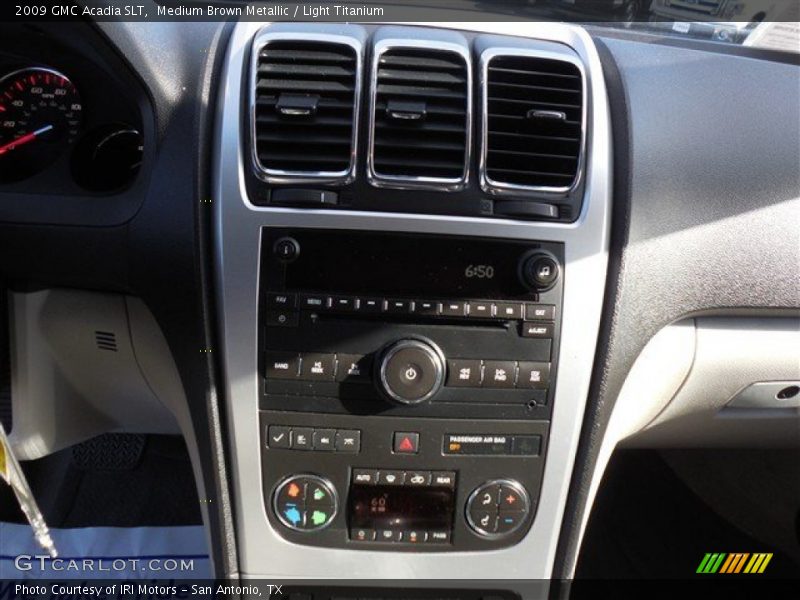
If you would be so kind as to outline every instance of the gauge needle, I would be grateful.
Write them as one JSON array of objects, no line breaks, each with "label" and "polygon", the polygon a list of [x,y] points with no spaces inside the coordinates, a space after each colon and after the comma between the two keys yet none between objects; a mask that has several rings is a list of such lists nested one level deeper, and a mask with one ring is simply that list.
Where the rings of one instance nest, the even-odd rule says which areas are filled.
[{"label": "gauge needle", "polygon": [[19,137],[0,147],[0,156],[18,147],[34,140],[39,136],[53,129],[53,125],[47,125],[37,130]]}]

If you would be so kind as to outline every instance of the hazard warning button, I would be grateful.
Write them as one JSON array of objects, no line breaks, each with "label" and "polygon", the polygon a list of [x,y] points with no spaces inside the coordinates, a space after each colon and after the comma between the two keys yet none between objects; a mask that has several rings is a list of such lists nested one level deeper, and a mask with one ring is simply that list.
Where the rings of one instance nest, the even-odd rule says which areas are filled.
[{"label": "hazard warning button", "polygon": [[393,452],[400,454],[417,454],[419,447],[419,433],[413,432],[395,432],[393,440]]}]

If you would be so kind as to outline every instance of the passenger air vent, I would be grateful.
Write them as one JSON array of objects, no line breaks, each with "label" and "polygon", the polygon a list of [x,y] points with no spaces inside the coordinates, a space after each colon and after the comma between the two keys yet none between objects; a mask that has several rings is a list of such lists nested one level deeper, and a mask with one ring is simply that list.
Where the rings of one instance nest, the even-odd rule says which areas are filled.
[{"label": "passenger air vent", "polygon": [[256,42],[253,105],[254,162],[261,177],[272,183],[295,183],[302,180],[334,182],[348,182],[353,178],[354,170],[361,67],[360,48],[357,43],[335,42],[319,39],[272,39],[266,36]]},{"label": "passenger air vent", "polygon": [[482,60],[484,82],[483,139],[481,170],[481,184],[485,191],[492,193],[523,194],[527,191],[566,192],[572,189],[579,181],[584,140],[584,85],[581,67],[571,61],[521,54],[491,56]]},{"label": "passenger air vent", "polygon": [[370,151],[368,159],[370,180],[373,185],[391,187],[421,187],[436,189],[459,190],[466,182],[468,173],[471,121],[471,75],[466,51],[454,45],[452,49],[397,46],[379,43],[376,49],[372,72]]}]

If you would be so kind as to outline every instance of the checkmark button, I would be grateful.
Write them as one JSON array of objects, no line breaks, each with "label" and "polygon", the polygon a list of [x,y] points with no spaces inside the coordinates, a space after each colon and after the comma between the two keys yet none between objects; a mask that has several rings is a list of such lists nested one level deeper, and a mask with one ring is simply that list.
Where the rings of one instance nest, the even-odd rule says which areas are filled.
[{"label": "checkmark button", "polygon": [[268,447],[272,449],[286,449],[290,448],[290,428],[286,426],[274,425],[270,425],[268,428]]}]

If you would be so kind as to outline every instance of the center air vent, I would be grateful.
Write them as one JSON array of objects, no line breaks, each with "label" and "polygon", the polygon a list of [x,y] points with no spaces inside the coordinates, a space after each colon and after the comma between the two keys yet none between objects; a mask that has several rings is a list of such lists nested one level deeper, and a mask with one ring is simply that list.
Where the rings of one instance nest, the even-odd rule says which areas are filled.
[{"label": "center air vent", "polygon": [[572,189],[579,180],[584,140],[584,85],[582,71],[578,64],[567,60],[522,54],[518,55],[494,55],[483,59],[484,94],[483,137],[481,183],[484,190],[493,193],[519,194],[527,191],[566,192]]},{"label": "center air vent", "polygon": [[371,132],[369,162],[369,177],[374,185],[392,187],[424,187],[434,189],[458,190],[466,183],[468,172],[471,120],[471,79],[467,52],[460,49],[396,46],[389,44],[379,45],[375,51],[372,76]]},{"label": "center air vent", "polygon": [[254,163],[261,176],[272,183],[294,183],[304,180],[334,182],[349,182],[352,178],[354,170],[360,76],[360,49],[357,44],[319,39],[267,39],[260,41],[255,59],[253,106]]}]

